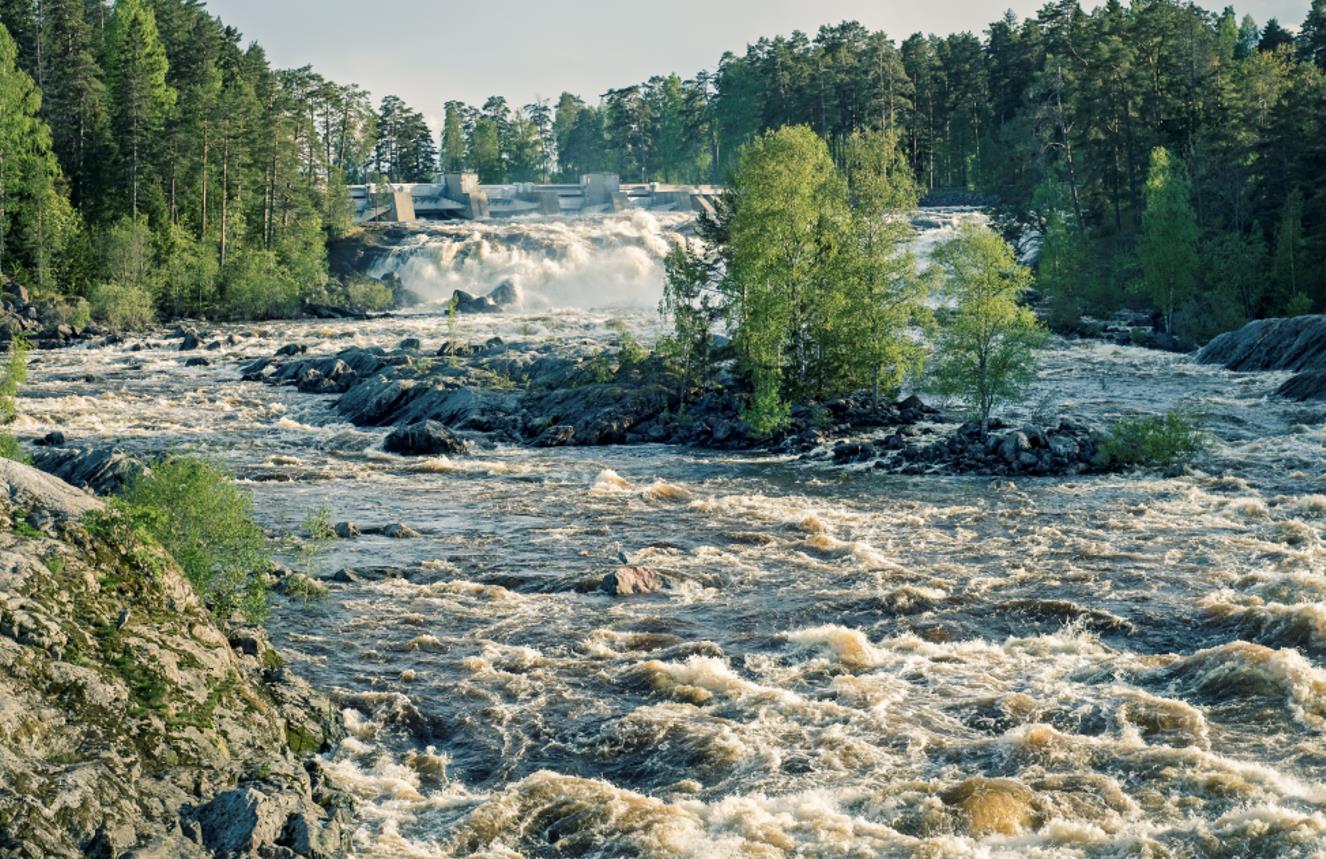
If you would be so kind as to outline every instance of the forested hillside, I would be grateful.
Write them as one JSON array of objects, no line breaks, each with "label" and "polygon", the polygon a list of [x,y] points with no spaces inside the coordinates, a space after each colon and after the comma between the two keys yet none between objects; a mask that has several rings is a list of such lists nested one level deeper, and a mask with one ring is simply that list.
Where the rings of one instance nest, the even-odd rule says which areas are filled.
[{"label": "forested hillside", "polygon": [[[627,181],[724,181],[743,145],[763,130],[804,123],[824,137],[839,162],[852,130],[896,131],[922,188],[932,201],[978,201],[992,204],[1012,232],[1030,224],[1045,236],[1039,287],[1061,324],[1128,305],[1157,311],[1160,324],[1196,341],[1251,317],[1320,310],[1326,303],[1326,1],[1316,0],[1298,30],[1166,0],[1103,4],[1089,13],[1071,0],[1048,4],[1032,20],[1006,15],[983,32],[895,39],[852,22],[760,41],[686,80],[674,74],[586,98],[571,94],[514,110],[498,95],[478,107],[447,101],[441,139],[435,142],[421,114],[391,95],[374,108],[366,91],[326,80],[310,69],[272,70],[263,52],[192,0],[0,0],[0,164],[0,270],[41,292],[86,297],[103,318],[133,323],[156,313],[261,316],[294,313],[303,300],[326,300],[324,239],[347,227],[346,182],[428,180],[436,170],[474,169],[485,182],[569,180],[594,170],[615,170]],[[1174,260],[1148,257],[1146,247],[1172,250]]]}]

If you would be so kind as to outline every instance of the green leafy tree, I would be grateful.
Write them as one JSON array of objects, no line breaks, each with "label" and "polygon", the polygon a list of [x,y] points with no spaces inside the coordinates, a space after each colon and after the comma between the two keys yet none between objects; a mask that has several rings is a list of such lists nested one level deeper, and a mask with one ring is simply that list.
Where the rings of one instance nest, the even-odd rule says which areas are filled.
[{"label": "green leafy tree", "polygon": [[938,246],[933,260],[943,273],[943,295],[953,304],[951,313],[940,329],[935,351],[937,388],[943,393],[960,397],[980,420],[983,431],[988,429],[990,416],[995,406],[1020,398],[1035,375],[1037,349],[1044,345],[1045,333],[1031,310],[1018,302],[1033,282],[1031,271],[1017,261],[1011,247],[993,231],[979,225],[964,225],[956,237]]},{"label": "green leafy tree", "polygon": [[1146,203],[1139,246],[1144,292],[1153,305],[1162,313],[1166,332],[1172,332],[1174,311],[1194,294],[1200,262],[1198,252],[1198,227],[1191,201],[1191,189],[1184,164],[1161,146],[1153,150],[1145,191]]},{"label": "green leafy tree", "polygon": [[919,191],[894,132],[854,132],[845,143],[844,158],[851,208],[853,264],[846,291],[843,319],[833,327],[840,334],[836,342],[848,379],[869,385],[874,406],[878,409],[883,394],[895,395],[907,378],[921,372],[926,351],[913,329],[929,320],[929,283],[919,275],[910,244],[913,234],[907,215],[917,206]]},{"label": "green leafy tree", "polygon": [[0,273],[20,272],[45,290],[53,288],[53,270],[58,254],[75,228],[67,200],[57,190],[60,171],[51,147],[50,130],[39,118],[41,94],[30,77],[17,67],[17,47],[4,28],[0,26]]},{"label": "green leafy tree", "polygon": [[478,174],[481,182],[492,184],[505,182],[507,178],[507,167],[503,153],[499,128],[496,122],[490,118],[482,118],[476,122],[470,138],[468,160],[469,164]]},{"label": "green leafy tree", "polygon": [[1276,231],[1276,242],[1272,265],[1273,294],[1271,302],[1273,312],[1290,314],[1291,308],[1305,313],[1310,304],[1307,293],[1308,271],[1308,261],[1303,226],[1303,212],[1304,202],[1302,193],[1296,189],[1286,199]]},{"label": "green leafy tree", "polygon": [[753,141],[743,152],[729,189],[733,200],[727,231],[726,259],[733,299],[727,310],[741,364],[753,384],[745,419],[757,436],[770,434],[786,422],[789,398],[798,399],[823,387],[822,345],[833,324],[845,322],[831,313],[841,306],[829,293],[842,284],[840,251],[847,220],[844,186],[823,140],[805,125],[769,132]]}]

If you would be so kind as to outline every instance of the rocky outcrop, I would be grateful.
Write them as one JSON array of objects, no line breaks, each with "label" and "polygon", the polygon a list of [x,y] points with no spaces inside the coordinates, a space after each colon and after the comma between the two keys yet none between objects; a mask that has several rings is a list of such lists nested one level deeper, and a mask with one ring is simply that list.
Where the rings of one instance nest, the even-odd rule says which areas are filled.
[{"label": "rocky outcrop", "polygon": [[[143,542],[97,499],[45,473],[17,463],[0,461],[0,656],[0,856],[335,857],[347,852],[352,808],[346,795],[330,784],[310,755],[337,742],[341,731],[337,709],[286,668],[259,630],[242,628],[223,635],[171,558],[158,548]],[[41,514],[44,534],[23,526]]]},{"label": "rocky outcrop", "polygon": [[145,471],[146,467],[141,461],[119,448],[81,445],[72,447],[41,446],[32,454],[32,462],[35,467],[54,476],[67,483],[87,490],[97,495],[110,495],[118,493],[122,488]]},{"label": "rocky outcrop", "polygon": [[1326,400],[1326,315],[1312,315],[1278,319],[1256,320],[1235,331],[1225,333],[1215,338],[1198,353],[1197,359],[1200,363],[1221,365],[1234,371],[1291,371],[1299,374],[1281,385],[1277,392],[1281,396],[1295,400]]},{"label": "rocky outcrop", "polygon": [[1235,371],[1291,371],[1326,370],[1326,314],[1278,319],[1256,320],[1237,330],[1217,336],[1198,353],[1197,360],[1205,364],[1218,364]]}]

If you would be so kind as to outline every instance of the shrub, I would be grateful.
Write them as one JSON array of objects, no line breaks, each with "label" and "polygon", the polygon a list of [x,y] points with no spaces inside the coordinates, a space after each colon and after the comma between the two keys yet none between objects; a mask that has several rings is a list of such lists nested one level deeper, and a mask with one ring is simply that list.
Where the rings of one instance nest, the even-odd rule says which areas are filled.
[{"label": "shrub", "polygon": [[1111,464],[1126,466],[1164,467],[1189,461],[1204,449],[1206,442],[1200,419],[1192,414],[1175,408],[1162,415],[1132,415],[1121,418],[1110,428],[1103,442],[1103,449]]},{"label": "shrub", "polygon": [[[17,392],[27,375],[27,360],[29,345],[21,336],[10,342],[8,354],[0,371],[0,426],[6,427],[13,423],[17,415]],[[4,429],[0,434],[0,457],[21,462],[28,462],[28,457],[14,436]]]},{"label": "shrub", "polygon": [[345,302],[349,308],[359,311],[381,311],[389,309],[394,306],[395,300],[391,288],[380,280],[363,277],[356,277],[349,280],[344,286]]},{"label": "shrub", "polygon": [[129,330],[147,328],[155,323],[156,317],[151,294],[142,287],[111,282],[103,284],[95,290],[92,303],[92,316],[112,329]]},{"label": "shrub", "polygon": [[266,572],[270,567],[268,540],[253,518],[251,499],[221,467],[195,456],[169,455],[151,470],[131,482],[114,506],[145,530],[174,557],[208,609],[220,621],[226,621],[238,610],[250,621],[258,621],[266,611]]},{"label": "shrub", "polygon": [[227,262],[222,274],[223,288],[220,300],[220,313],[230,318],[255,319],[295,317],[301,307],[298,287],[293,277],[281,264],[276,254],[270,251],[254,250],[236,251]]}]

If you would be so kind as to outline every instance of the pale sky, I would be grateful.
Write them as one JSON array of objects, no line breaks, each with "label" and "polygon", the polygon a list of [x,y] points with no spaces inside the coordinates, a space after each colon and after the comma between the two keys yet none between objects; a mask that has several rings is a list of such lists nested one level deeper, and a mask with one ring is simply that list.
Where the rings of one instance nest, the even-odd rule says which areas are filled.
[{"label": "pale sky", "polygon": [[[444,102],[454,98],[478,105],[491,94],[503,94],[514,107],[541,97],[553,102],[564,88],[593,102],[606,90],[675,71],[685,78],[714,65],[725,50],[741,53],[748,42],[801,29],[812,36],[820,25],[854,18],[873,30],[882,29],[899,41],[916,31],[943,34],[965,30],[980,32],[1010,6],[1019,16],[1034,15],[1042,0],[644,0],[317,0],[207,0],[209,11],[263,45],[273,63],[283,68],[312,64],[324,76],[342,83],[358,82],[378,99],[396,93],[438,128]],[[1293,30],[1305,18],[1311,0],[1243,0],[1234,4],[1239,16],[1250,12],[1260,25],[1273,16]],[[1210,8],[1223,8],[1226,0],[1202,0]]]}]

